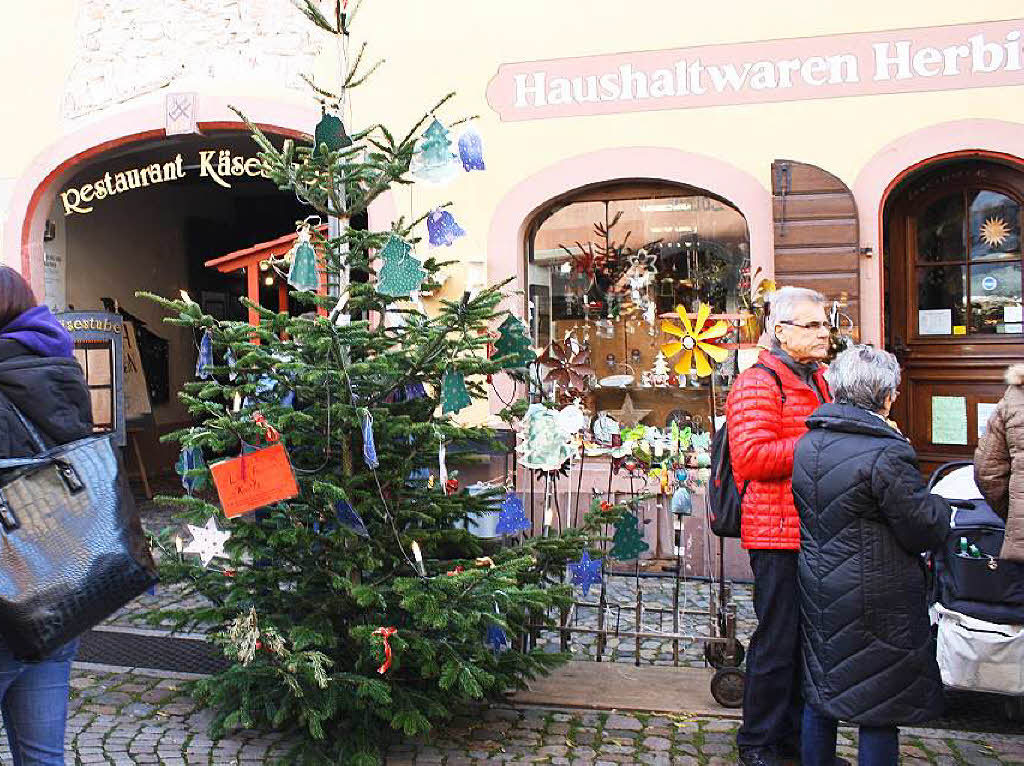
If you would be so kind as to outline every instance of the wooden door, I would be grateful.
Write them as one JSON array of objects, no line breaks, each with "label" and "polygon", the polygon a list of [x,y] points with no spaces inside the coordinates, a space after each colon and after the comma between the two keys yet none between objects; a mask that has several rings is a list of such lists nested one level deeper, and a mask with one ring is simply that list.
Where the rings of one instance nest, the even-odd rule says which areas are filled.
[{"label": "wooden door", "polygon": [[860,268],[859,235],[856,206],[852,193],[840,179],[816,166],[789,160],[774,160],[772,169],[775,262],[776,284],[811,288],[824,294],[829,300],[839,302],[840,311],[853,323],[853,338],[859,339],[860,317]]},{"label": "wooden door", "polygon": [[886,213],[887,315],[886,342],[903,364],[902,394],[894,407],[895,418],[915,446],[925,472],[948,460],[971,459],[989,412],[1004,392],[1003,373],[1008,365],[1024,358],[1024,323],[1022,319],[1021,232],[1024,174],[1009,166],[975,160],[944,165],[910,178],[898,191]]}]

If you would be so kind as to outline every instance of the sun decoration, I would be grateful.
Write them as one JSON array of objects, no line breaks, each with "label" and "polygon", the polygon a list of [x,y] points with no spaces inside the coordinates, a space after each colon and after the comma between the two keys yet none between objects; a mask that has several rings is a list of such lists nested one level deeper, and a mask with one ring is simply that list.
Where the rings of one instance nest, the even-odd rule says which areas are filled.
[{"label": "sun decoration", "polygon": [[997,247],[1002,245],[1007,239],[1010,233],[1010,229],[1006,222],[1001,218],[995,217],[987,218],[981,229],[981,238],[989,247]]},{"label": "sun decoration", "polygon": [[682,375],[689,374],[694,366],[699,377],[706,377],[714,371],[707,357],[711,357],[716,363],[724,362],[728,355],[728,351],[708,341],[720,339],[730,331],[730,325],[721,319],[709,328],[704,327],[711,313],[711,308],[708,304],[700,303],[695,321],[692,325],[685,307],[676,306],[676,312],[682,321],[683,327],[681,328],[667,321],[662,323],[662,331],[678,337],[680,341],[675,341],[662,345],[661,351],[670,358],[682,352],[682,356],[673,367],[677,373]]},{"label": "sun decoration", "polygon": [[564,388],[585,393],[589,378],[596,373],[590,365],[590,354],[588,349],[578,347],[574,352],[570,340],[563,342],[553,341],[536,362],[548,370],[544,378],[545,382],[555,382]]}]

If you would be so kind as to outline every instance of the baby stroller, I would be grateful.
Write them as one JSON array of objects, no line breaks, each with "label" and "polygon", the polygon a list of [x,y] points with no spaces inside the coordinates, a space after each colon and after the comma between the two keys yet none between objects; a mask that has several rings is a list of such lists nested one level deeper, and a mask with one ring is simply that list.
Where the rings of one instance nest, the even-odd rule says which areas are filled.
[{"label": "baby stroller", "polygon": [[944,686],[1006,695],[1005,711],[1010,720],[1024,720],[1024,563],[1002,561],[998,558],[1003,542],[1005,523],[984,500],[973,479],[973,465],[967,461],[943,464],[931,475],[929,490],[947,499],[953,509],[950,534],[942,548],[930,555],[932,619],[937,626],[937,655]]}]

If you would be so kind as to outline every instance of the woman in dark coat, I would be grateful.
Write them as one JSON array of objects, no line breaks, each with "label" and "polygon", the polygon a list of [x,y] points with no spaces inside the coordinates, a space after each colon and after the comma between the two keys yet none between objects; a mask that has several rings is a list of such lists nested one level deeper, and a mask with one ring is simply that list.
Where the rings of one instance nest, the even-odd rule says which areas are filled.
[{"label": "woman in dark coat", "polygon": [[[35,427],[49,446],[71,442],[92,434],[91,399],[80,368],[74,358],[72,338],[45,306],[37,306],[31,290],[19,273],[0,265],[0,458],[29,457],[37,452],[28,432],[15,413],[14,404]],[[61,766],[64,762],[64,741],[69,691],[70,666],[77,648],[77,639],[40,662],[25,663],[16,659],[0,637],[0,706],[15,766]]]},{"label": "woman in dark coat", "polygon": [[859,766],[894,766],[899,763],[898,725],[918,723],[937,716],[942,710],[942,688],[928,616],[925,573],[920,553],[940,547],[949,531],[950,508],[943,498],[928,493],[912,446],[886,418],[900,383],[899,365],[891,353],[857,345],[839,355],[826,374],[835,402],[820,406],[807,421],[809,430],[796,446],[792,492],[801,522],[801,547],[798,566],[800,588],[803,684],[806,701],[802,731],[802,763],[806,766],[834,763],[837,721],[860,724]]}]

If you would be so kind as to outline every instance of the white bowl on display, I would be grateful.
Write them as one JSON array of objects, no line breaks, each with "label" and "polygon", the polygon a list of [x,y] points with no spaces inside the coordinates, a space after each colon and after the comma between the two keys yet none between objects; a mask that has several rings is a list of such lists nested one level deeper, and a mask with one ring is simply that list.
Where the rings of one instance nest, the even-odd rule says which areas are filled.
[{"label": "white bowl on display", "polygon": [[633,375],[627,374],[617,374],[604,377],[600,379],[599,383],[601,387],[618,388],[623,388],[633,384],[635,379]]}]

